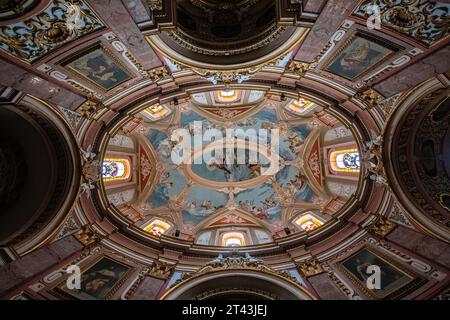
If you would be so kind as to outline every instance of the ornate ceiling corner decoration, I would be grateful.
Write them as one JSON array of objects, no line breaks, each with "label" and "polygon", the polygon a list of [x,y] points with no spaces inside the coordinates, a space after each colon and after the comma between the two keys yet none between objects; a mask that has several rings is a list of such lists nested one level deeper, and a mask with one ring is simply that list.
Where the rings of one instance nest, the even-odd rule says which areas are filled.
[{"label": "ornate ceiling corner decoration", "polygon": [[388,234],[396,227],[396,223],[387,219],[386,217],[379,217],[376,221],[367,227],[366,230],[370,233],[376,235],[380,237],[384,237]]},{"label": "ornate ceiling corner decoration", "polygon": [[78,126],[81,121],[82,117],[79,113],[65,108],[60,106],[58,106],[59,109],[69,124],[71,128],[75,131],[77,130]]},{"label": "ornate ceiling corner decoration", "polygon": [[245,252],[245,257],[234,254],[224,258],[222,254],[209,262],[203,267],[196,272],[184,274],[181,279],[177,280],[171,287],[173,287],[183,282],[212,272],[216,272],[226,270],[250,270],[278,276],[283,278],[299,286],[301,285],[296,278],[287,270],[275,270],[266,265],[262,259],[255,258],[246,253]]},{"label": "ornate ceiling corner decoration", "polygon": [[155,261],[152,265],[147,273],[147,275],[161,279],[168,279],[171,275],[174,269],[174,267],[175,266],[164,263],[157,261]]},{"label": "ornate ceiling corner decoration", "polygon": [[393,206],[390,213],[389,212],[388,218],[389,220],[401,225],[405,226],[409,228],[415,229],[407,217],[404,211],[397,202],[394,202]]},{"label": "ornate ceiling corner decoration", "polygon": [[99,243],[102,239],[103,237],[100,235],[95,231],[93,229],[88,223],[87,225],[82,226],[80,230],[79,231],[75,233],[75,237],[86,247],[93,247]]},{"label": "ornate ceiling corner decoration", "polygon": [[295,60],[291,62],[287,68],[286,71],[294,74],[300,77],[303,77],[308,70],[309,72],[310,66],[310,64],[305,62],[297,61],[296,62]]},{"label": "ornate ceiling corner decoration", "polygon": [[80,229],[75,220],[72,216],[70,216],[64,221],[63,225],[55,237],[52,241],[53,242],[63,238],[72,234],[80,230]]},{"label": "ornate ceiling corner decoration", "polygon": [[372,88],[370,88],[365,91],[355,94],[355,98],[362,100],[364,102],[371,108],[375,107],[385,99],[382,95]]},{"label": "ornate ceiling corner decoration", "polygon": [[[382,0],[376,2],[380,11],[382,25],[390,29],[405,35],[426,46],[431,46],[447,38],[450,30],[450,4],[444,2],[440,2],[427,0],[404,1],[398,0]],[[353,15],[366,20],[369,18],[370,7],[374,2],[370,0],[363,0],[354,11]]]},{"label": "ornate ceiling corner decoration", "polygon": [[149,70],[147,70],[147,75],[145,76],[153,82],[156,82],[162,80],[170,75],[170,71],[168,70],[166,66],[161,66],[163,67],[159,67]]},{"label": "ornate ceiling corner decoration", "polygon": [[68,43],[105,27],[101,21],[84,1],[76,1],[54,0],[43,11],[27,20],[0,27],[0,48],[6,52],[23,61],[29,63],[35,62],[41,58]]},{"label": "ornate ceiling corner decoration", "polygon": [[297,266],[302,273],[306,276],[308,277],[316,275],[324,272],[325,271],[322,266],[316,258],[312,258],[314,259],[298,264]]},{"label": "ornate ceiling corner decoration", "polygon": [[400,98],[403,94],[403,92],[402,92],[395,95],[382,100],[383,101],[378,102],[379,107],[382,109],[386,117],[388,117],[395,109]]}]

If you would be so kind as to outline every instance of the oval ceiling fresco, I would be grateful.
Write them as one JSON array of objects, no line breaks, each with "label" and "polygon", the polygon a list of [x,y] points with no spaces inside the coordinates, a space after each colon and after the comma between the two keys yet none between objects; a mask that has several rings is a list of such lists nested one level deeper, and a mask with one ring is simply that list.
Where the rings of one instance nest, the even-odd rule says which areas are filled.
[{"label": "oval ceiling fresco", "polygon": [[[129,212],[131,207],[135,212],[131,219],[144,230],[152,219],[158,218],[180,232],[188,238],[195,238],[203,231],[212,229],[217,219],[228,219],[230,229],[239,226],[238,220],[251,222],[256,229],[277,237],[283,230],[306,231],[294,222],[302,215],[317,216],[320,226],[338,210],[356,190],[359,177],[359,154],[351,132],[330,114],[324,112],[319,104],[303,100],[275,101],[267,98],[263,91],[239,90],[233,89],[230,95],[223,91],[197,93],[178,105],[159,105],[149,106],[138,114],[137,121],[126,124],[116,136],[127,136],[133,143],[133,151],[122,153],[135,161],[135,174],[138,187],[127,198],[120,194],[120,184],[113,188],[104,180],[108,195],[119,194],[120,201],[112,202],[120,210]],[[119,149],[109,146],[105,158],[120,158]],[[232,118],[222,115],[237,109]],[[235,96],[231,99],[217,100],[222,96]],[[147,179],[142,179],[143,171],[148,173]],[[355,169],[345,170],[346,165]],[[357,150],[352,155],[348,150]]]}]

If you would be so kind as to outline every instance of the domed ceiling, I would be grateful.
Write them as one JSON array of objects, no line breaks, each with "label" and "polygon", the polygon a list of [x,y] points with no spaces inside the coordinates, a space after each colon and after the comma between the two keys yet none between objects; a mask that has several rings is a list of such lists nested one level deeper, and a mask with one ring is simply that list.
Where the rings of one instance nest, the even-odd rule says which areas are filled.
[{"label": "domed ceiling", "polygon": [[[325,112],[319,104],[303,99],[298,100],[269,97],[264,91],[235,89],[230,87],[219,90],[195,93],[176,106],[169,104],[153,105],[138,114],[142,121],[131,136],[138,146],[139,154],[128,154],[128,158],[138,163],[137,174],[147,173],[146,178],[140,180],[134,193],[127,201],[119,200],[113,195],[109,197],[112,203],[128,212],[131,206],[136,213],[132,217],[136,225],[152,233],[149,227],[155,219],[159,223],[167,223],[172,233],[177,230],[188,239],[198,238],[206,230],[244,231],[247,245],[271,241],[272,238],[295,232],[311,231],[324,224],[337,211],[341,208],[356,189],[361,165],[356,143],[349,132],[344,140],[332,136],[336,129],[346,130],[338,120]],[[110,144],[105,156],[107,165],[117,165],[121,156],[114,151],[114,146]],[[343,178],[348,191],[345,195],[335,188],[336,182]],[[105,169],[106,188],[111,187],[111,172]],[[116,137],[123,135],[131,123],[127,123]],[[261,237],[252,236],[251,230],[258,230]],[[221,245],[221,242],[207,242],[202,244]]]},{"label": "domed ceiling", "polygon": [[[0,297],[48,299],[115,299],[234,298],[243,293],[276,299],[419,299],[448,296],[450,279],[449,228],[449,99],[449,1],[415,0],[141,0],[104,1],[92,0],[0,1],[0,108],[8,108],[23,119],[22,131],[5,115],[0,130],[17,142],[0,142],[5,152],[0,152],[0,170],[8,173],[0,188],[6,196],[0,199],[2,217]],[[368,290],[366,266],[378,265],[387,276],[383,290]],[[68,269],[77,264],[83,272],[82,290],[72,291],[67,288]],[[105,282],[101,270],[116,271],[117,277]],[[370,16],[375,2],[381,19]],[[46,144],[48,153],[36,158]],[[30,191],[28,182],[40,180]]]}]

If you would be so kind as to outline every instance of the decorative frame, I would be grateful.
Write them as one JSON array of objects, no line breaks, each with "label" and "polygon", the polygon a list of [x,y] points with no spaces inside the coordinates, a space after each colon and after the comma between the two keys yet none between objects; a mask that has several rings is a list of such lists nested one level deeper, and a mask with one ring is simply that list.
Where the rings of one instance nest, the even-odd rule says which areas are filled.
[{"label": "decorative frame", "polygon": [[[372,34],[367,33],[361,30],[354,31],[342,45],[333,52],[331,56],[326,60],[321,69],[325,72],[330,73],[341,78],[354,82],[361,79],[368,74],[382,65],[387,61],[393,58],[398,52],[404,48],[391,42],[386,42],[386,40],[378,37]],[[355,76],[351,78],[340,74],[335,73],[329,70],[329,69],[337,60],[349,47],[357,38],[361,38],[374,43],[390,51],[389,53],[382,58],[377,62],[369,66],[364,70],[360,72]]]},{"label": "decorative frame", "polygon": [[[405,296],[419,286],[423,284],[426,280],[418,276],[418,275],[403,267],[396,261],[372,247],[366,245],[348,255],[343,259],[336,263],[336,268],[361,292],[373,299],[399,299]],[[407,282],[402,284],[399,288],[391,290],[384,294],[380,294],[367,288],[366,284],[359,279],[350,271],[343,264],[353,258],[365,250],[367,251],[398,272],[409,278]]]},{"label": "decorative frame", "polygon": [[[107,92],[113,89],[122,84],[131,80],[136,77],[119,57],[118,57],[108,48],[102,43],[97,43],[93,45],[77,53],[77,54],[65,59],[58,64],[72,76],[81,79],[86,83],[103,93]],[[101,50],[103,54],[114,62],[128,77],[117,83],[111,87],[106,87],[93,80],[70,65],[70,64],[97,50]]]},{"label": "decorative frame", "polygon": [[[110,256],[103,253],[99,255],[81,267],[81,274],[85,273],[91,269],[98,263],[102,260],[107,259],[125,267],[127,269],[120,279],[115,283],[113,285],[105,295],[104,299],[109,300],[120,288],[130,276],[134,271],[133,266],[120,261],[116,258]],[[52,288],[49,292],[59,298],[65,300],[88,300],[72,294],[64,290],[66,283],[67,277],[65,277],[63,281],[59,282],[56,286]]]}]

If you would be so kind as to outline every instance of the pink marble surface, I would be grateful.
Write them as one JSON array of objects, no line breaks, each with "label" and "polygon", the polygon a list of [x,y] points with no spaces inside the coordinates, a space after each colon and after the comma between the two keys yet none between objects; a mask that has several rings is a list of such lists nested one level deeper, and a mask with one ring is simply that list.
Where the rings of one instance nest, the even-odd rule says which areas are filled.
[{"label": "pink marble surface", "polygon": [[13,64],[0,59],[0,84],[3,86],[11,87],[16,90],[28,93],[37,97],[68,109],[74,110],[85,101],[84,97],[68,90],[56,84],[34,75],[28,71]]},{"label": "pink marble surface", "polygon": [[73,236],[68,236],[41,248],[0,268],[0,297],[15,289],[23,283],[29,281],[34,277],[45,271],[48,271],[53,267],[82,249],[83,245]]},{"label": "pink marble surface", "polygon": [[[356,2],[355,0],[329,0],[322,11],[316,23],[311,30],[301,47],[294,60],[298,60],[306,62],[311,62],[321,51],[326,45],[331,37],[337,29],[343,22],[347,16],[351,14]],[[311,0],[308,2],[319,2],[315,0]]]}]

